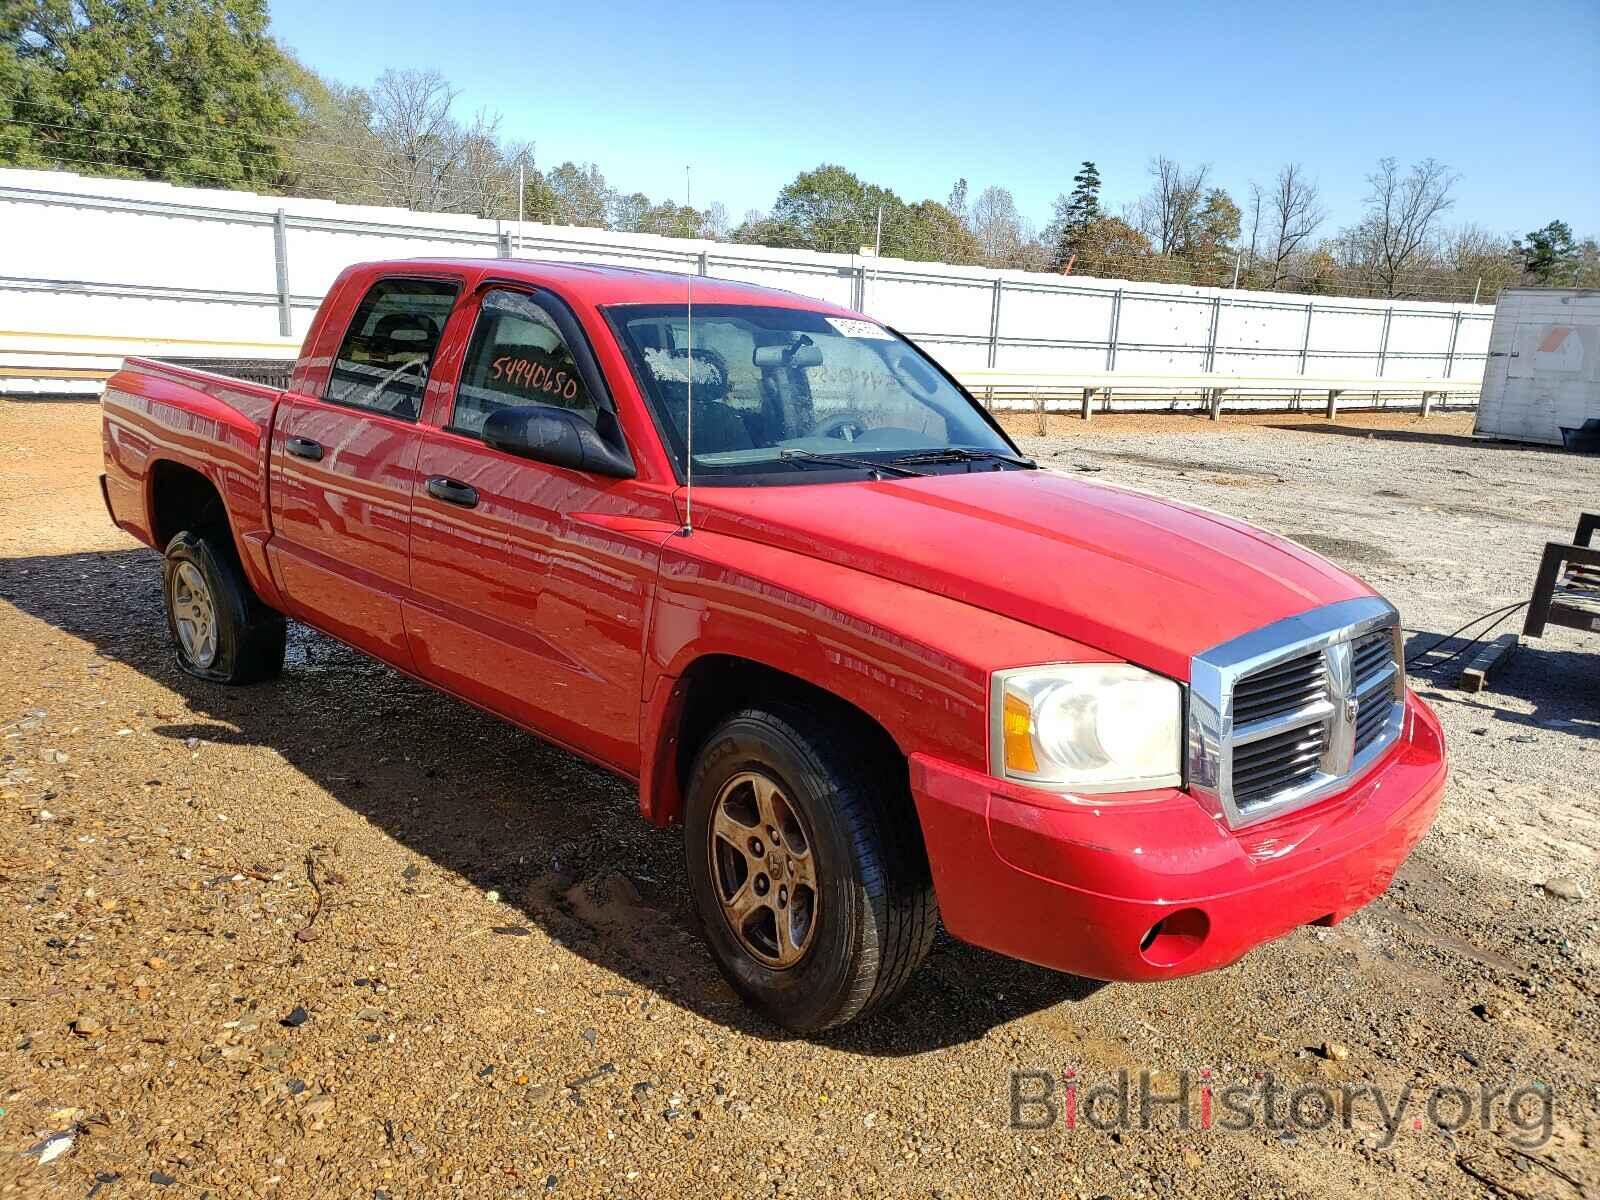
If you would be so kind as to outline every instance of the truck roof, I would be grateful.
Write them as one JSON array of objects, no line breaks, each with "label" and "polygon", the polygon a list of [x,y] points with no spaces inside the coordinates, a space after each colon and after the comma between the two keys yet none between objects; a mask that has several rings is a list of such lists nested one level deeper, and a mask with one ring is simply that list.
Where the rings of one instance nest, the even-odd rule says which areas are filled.
[{"label": "truck roof", "polygon": [[684,301],[688,280],[694,280],[693,297],[696,303],[750,304],[800,309],[843,315],[854,315],[850,309],[781,289],[683,273],[621,266],[504,258],[416,258],[359,264],[359,272],[392,273],[398,268],[449,268],[466,272],[471,285],[488,276],[557,287],[571,298],[595,305],[626,303],[671,303]]}]

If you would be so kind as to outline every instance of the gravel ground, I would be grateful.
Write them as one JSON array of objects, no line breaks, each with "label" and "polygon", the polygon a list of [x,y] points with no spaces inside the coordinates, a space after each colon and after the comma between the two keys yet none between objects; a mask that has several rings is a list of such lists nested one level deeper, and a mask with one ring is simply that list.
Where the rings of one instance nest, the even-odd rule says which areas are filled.
[{"label": "gravel ground", "polygon": [[[0,404],[0,1068],[0,1195],[377,1196],[1425,1196],[1574,1197],[1600,1186],[1596,1018],[1600,748],[1599,641],[1559,632],[1522,649],[1488,691],[1471,697],[1418,677],[1448,730],[1455,770],[1440,820],[1384,898],[1334,929],[1302,929],[1223,971],[1157,986],[1101,985],[1008,961],[942,938],[901,1006],[825,1040],[795,1040],[748,1013],[715,974],[685,905],[679,835],[643,826],[630,787],[301,629],[280,683],[240,691],[179,674],[165,645],[156,558],[107,525],[97,494],[98,412],[92,404]],[[1565,535],[1600,490],[1600,462],[1471,441],[1468,418],[1349,415],[1337,425],[1291,418],[1064,418],[1025,447],[1052,468],[1198,501],[1293,536],[1375,582],[1425,641],[1527,593],[1541,544]],[[1352,1101],[1349,1128],[1306,1111],[1239,1131],[1178,1127],[1173,1106],[1156,1109],[1150,1129],[1009,1128],[1012,1072],[1035,1070],[1073,1073],[1085,1094],[1123,1070],[1152,1072],[1155,1090],[1271,1081],[1336,1096],[1339,1084],[1419,1090],[1391,1135],[1372,1097]],[[1537,1082],[1549,1105],[1549,1134],[1424,1109],[1425,1087],[1513,1088]]]}]

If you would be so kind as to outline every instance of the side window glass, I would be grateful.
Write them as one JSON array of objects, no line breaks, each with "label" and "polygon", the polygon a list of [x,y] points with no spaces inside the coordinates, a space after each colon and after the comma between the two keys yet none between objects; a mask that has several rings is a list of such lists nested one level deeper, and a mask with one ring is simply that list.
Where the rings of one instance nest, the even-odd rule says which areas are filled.
[{"label": "side window glass", "polygon": [[597,404],[585,386],[566,341],[546,311],[527,294],[509,290],[494,290],[485,295],[464,364],[451,418],[450,429],[479,437],[488,416],[501,408],[534,405],[561,407],[581,414],[593,424],[597,415]]},{"label": "side window glass", "polygon": [[417,420],[428,375],[447,319],[458,291],[457,285],[446,281],[417,279],[387,279],[374,284],[358,306],[332,368],[326,399],[338,403],[360,407],[409,420]]}]

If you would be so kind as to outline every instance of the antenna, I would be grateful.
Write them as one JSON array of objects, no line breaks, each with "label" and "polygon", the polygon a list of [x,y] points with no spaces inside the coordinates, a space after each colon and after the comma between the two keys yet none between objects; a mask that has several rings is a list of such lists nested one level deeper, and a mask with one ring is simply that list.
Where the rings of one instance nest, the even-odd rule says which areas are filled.
[{"label": "antenna", "polygon": [[[693,301],[692,296],[694,273],[692,269],[687,277],[686,288],[686,403],[686,452],[685,471],[684,524],[680,532],[685,537],[692,535],[693,414]],[[692,165],[686,165],[686,207],[692,209]]]}]

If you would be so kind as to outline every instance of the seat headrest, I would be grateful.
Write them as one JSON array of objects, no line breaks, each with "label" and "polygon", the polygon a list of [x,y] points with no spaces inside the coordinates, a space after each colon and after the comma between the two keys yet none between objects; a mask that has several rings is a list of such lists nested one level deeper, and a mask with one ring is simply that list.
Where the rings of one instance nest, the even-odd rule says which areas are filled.
[{"label": "seat headrest", "polygon": [[373,339],[379,342],[387,342],[391,349],[398,351],[421,351],[430,349],[437,342],[439,331],[438,326],[432,318],[424,314],[412,313],[389,313],[380,318],[374,326]]}]

